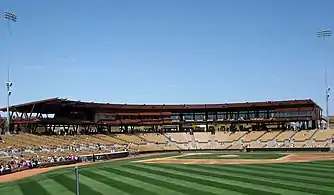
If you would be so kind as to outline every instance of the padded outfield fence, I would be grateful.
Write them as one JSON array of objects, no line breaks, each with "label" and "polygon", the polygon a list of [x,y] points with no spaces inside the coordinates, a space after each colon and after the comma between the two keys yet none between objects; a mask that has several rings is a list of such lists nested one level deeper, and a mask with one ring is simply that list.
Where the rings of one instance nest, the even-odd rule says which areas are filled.
[{"label": "padded outfield fence", "polygon": [[334,152],[333,148],[328,147],[316,148],[298,148],[294,147],[296,148],[255,148],[235,149],[187,149],[173,150],[163,151],[165,150],[147,151],[143,151],[139,152],[142,154],[155,153],[175,152],[194,152],[199,151],[197,152],[206,151],[216,152],[214,151],[221,152],[329,152],[333,151]]}]

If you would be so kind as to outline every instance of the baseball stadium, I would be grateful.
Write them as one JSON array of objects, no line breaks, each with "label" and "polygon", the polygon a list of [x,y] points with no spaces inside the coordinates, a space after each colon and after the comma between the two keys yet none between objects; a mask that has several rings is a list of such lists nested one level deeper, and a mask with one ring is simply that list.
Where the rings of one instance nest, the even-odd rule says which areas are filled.
[{"label": "baseball stadium", "polygon": [[[327,123],[332,124],[323,115],[321,107],[311,99],[276,101],[215,104],[173,105],[143,105],[84,102],[58,98],[44,100],[15,105],[10,107],[9,127],[6,118],[0,118],[0,163],[1,167],[0,178],[0,194],[23,195],[72,195],[76,194],[89,195],[114,194],[127,195],[131,194],[154,195],[194,195],[199,194],[218,195],[222,194],[237,195],[247,194],[256,195],[273,195],[280,194],[289,195],[334,194],[334,129],[328,128]],[[1,108],[0,111],[6,112],[8,108]]]}]

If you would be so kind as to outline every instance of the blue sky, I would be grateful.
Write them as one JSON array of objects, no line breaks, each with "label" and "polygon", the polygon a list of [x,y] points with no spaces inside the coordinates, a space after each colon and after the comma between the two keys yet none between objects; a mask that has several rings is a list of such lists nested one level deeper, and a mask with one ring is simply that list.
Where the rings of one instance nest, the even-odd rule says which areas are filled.
[{"label": "blue sky", "polygon": [[[217,103],[311,98],[324,107],[325,98],[324,69],[328,66],[329,84],[334,86],[334,36],[324,41],[316,37],[317,30],[324,28],[333,28],[334,20],[334,0],[252,0],[170,0],[166,1],[148,0],[102,0],[96,1],[80,0],[33,0],[27,1],[12,0],[0,2],[0,9],[14,11],[18,16],[18,23],[12,25],[12,36],[9,42],[6,21],[0,19],[0,105],[6,106],[6,96],[5,85],[8,60],[8,48],[12,48],[10,61],[12,66],[11,73],[14,85],[11,103],[19,103],[53,97],[59,97],[85,101],[125,103]],[[334,114],[334,94],[331,99],[330,112]]]}]

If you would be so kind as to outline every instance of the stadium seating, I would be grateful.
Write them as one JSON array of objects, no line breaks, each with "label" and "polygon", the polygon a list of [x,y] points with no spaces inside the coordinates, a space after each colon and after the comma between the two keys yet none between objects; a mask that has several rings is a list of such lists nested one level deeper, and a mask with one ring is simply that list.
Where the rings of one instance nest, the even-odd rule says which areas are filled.
[{"label": "stadium seating", "polygon": [[244,146],[243,145],[239,143],[234,143],[236,144],[232,144],[228,149],[239,149],[237,150],[243,149]]},{"label": "stadium seating", "polygon": [[276,139],[277,141],[282,142],[286,140],[290,140],[293,136],[294,134],[295,136],[296,131],[285,131],[281,133],[276,137]]},{"label": "stadium seating", "polygon": [[219,142],[231,142],[236,141],[240,139],[248,132],[242,131],[238,131],[240,132],[233,132],[235,133],[229,132],[217,132],[215,135],[215,140],[217,140]]},{"label": "stadium seating", "polygon": [[260,141],[265,142],[272,140],[282,132],[280,131],[269,131],[271,132],[266,132],[260,139]]},{"label": "stadium seating", "polygon": [[250,144],[250,148],[262,148],[266,145],[260,142],[255,142],[257,143],[252,143]]},{"label": "stadium seating", "polygon": [[128,148],[131,150],[140,151],[144,152],[142,151],[162,151],[175,150],[179,150],[179,148],[175,145],[171,146],[163,144],[156,144],[140,145],[133,144]]},{"label": "stadium seating", "polygon": [[311,139],[314,134],[315,134],[316,130],[308,130],[310,131],[302,130],[304,131],[300,131],[295,134],[292,138],[294,141],[305,141]]},{"label": "stadium seating", "polygon": [[303,147],[306,143],[302,141],[296,141],[292,143],[291,146],[292,147],[299,148]]},{"label": "stadium seating", "polygon": [[183,150],[194,149],[242,149],[247,146],[251,148],[298,148],[305,147],[312,148],[327,147],[331,146],[332,139],[334,135],[334,129],[330,130],[313,130],[291,131],[270,131],[272,132],[259,131],[245,132],[247,131],[227,132],[218,132],[214,135],[211,135],[211,132],[196,132],[192,135],[184,132],[168,133],[144,133],[132,135],[120,134],[116,134],[106,135],[102,134],[82,135],[51,135],[53,136],[27,134],[27,133],[7,135],[1,135],[0,150],[7,151],[14,149],[27,149],[34,152],[26,152],[25,155],[40,156],[47,156],[52,154],[63,155],[74,152],[71,148],[78,148],[77,154],[88,154],[91,152],[97,152],[110,151],[112,147],[116,150],[122,150],[128,147],[129,150],[150,151],[163,151],[185,149]]},{"label": "stadium seating", "polygon": [[211,141],[212,137],[211,132],[195,132],[195,134],[194,132],[195,140],[199,142],[203,142],[203,143]]},{"label": "stadium seating", "polygon": [[164,145],[164,150],[170,151],[171,150],[177,150],[181,149],[177,146],[175,145],[167,146],[169,145],[165,146]]},{"label": "stadium seating", "polygon": [[328,130],[319,130],[317,135],[316,136],[315,140],[318,141],[325,141],[331,139],[333,136],[334,138],[334,129],[330,129]]},{"label": "stadium seating", "polygon": [[31,148],[36,149],[40,147],[41,146],[45,145],[45,141],[37,139],[34,139],[35,135],[25,134],[18,135],[14,134],[15,135],[3,135],[2,138],[4,142],[4,143],[0,145],[2,149],[11,148]]},{"label": "stadium seating", "polygon": [[40,149],[40,147],[51,148],[63,147],[68,146],[80,146],[96,145],[100,144],[101,145],[105,145],[120,144],[125,145],[129,142],[122,141],[115,138],[111,136],[101,135],[85,135],[63,136],[41,136],[30,134],[23,134],[3,135],[2,138],[4,142],[0,144],[0,149],[5,149],[10,147],[15,148],[23,148]]},{"label": "stadium seating", "polygon": [[212,147],[211,143],[199,143],[198,145],[198,149],[212,149]]},{"label": "stadium seating", "polygon": [[94,135],[90,135],[97,138],[100,140],[106,141],[110,143],[111,144],[125,145],[129,143],[125,141],[117,138],[117,136],[112,136],[101,134],[98,134]]},{"label": "stadium seating", "polygon": [[172,141],[174,141],[178,143],[186,143],[191,141],[192,139],[191,140],[191,135],[188,133],[182,133],[178,132],[176,133],[168,133],[166,134],[168,138],[169,137]]},{"label": "stadium seating", "polygon": [[144,138],[141,138],[135,135],[122,134],[118,134],[116,137],[119,139],[123,140],[129,143],[143,144],[147,143],[142,139]]},{"label": "stadium seating", "polygon": [[214,143],[213,145],[212,143],[212,148],[215,149],[227,149],[232,145],[229,143]]},{"label": "stadium seating", "polygon": [[308,146],[317,148],[321,147],[325,147],[329,146],[329,143],[327,142],[316,142],[311,144]]},{"label": "stadium seating", "polygon": [[163,135],[162,135],[158,133],[150,133],[148,134],[143,134],[137,135],[141,138],[147,141],[148,142],[156,143],[160,144],[164,144],[166,141]]},{"label": "stadium seating", "polygon": [[164,149],[164,145],[139,145],[139,151],[162,151]]},{"label": "stadium seating", "polygon": [[253,142],[249,143],[246,144],[248,144],[247,147],[250,148],[262,148],[263,146],[261,142]]},{"label": "stadium seating", "polygon": [[267,141],[269,142],[264,142],[266,143],[264,147],[269,148],[276,148],[281,147],[277,144],[281,144],[273,141]]},{"label": "stadium seating", "polygon": [[185,144],[177,144],[177,147],[180,149],[185,150],[190,149],[189,144],[187,143],[183,143]]},{"label": "stadium seating", "polygon": [[0,157],[0,165],[3,164],[4,164],[11,160],[11,157]]},{"label": "stadium seating", "polygon": [[243,142],[247,142],[254,141],[258,139],[263,135],[266,133],[263,131],[252,131],[248,133],[242,138]]}]

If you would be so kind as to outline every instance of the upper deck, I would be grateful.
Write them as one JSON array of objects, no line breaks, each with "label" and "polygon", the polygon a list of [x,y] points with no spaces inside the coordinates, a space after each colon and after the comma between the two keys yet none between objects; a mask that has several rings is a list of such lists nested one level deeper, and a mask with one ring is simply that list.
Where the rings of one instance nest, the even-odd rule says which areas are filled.
[{"label": "upper deck", "polygon": [[[71,124],[94,123],[117,125],[127,124],[142,125],[148,125],[153,124],[157,125],[168,124],[175,122],[192,123],[190,122],[204,123],[233,121],[236,123],[240,121],[249,123],[254,122],[260,123],[302,121],[320,120],[321,112],[321,108],[313,101],[309,99],[303,100],[270,101],[262,102],[227,103],[223,104],[209,104],[155,105],[116,104],[85,102],[56,98],[43,100],[11,106],[12,118],[18,123],[26,123],[27,121],[37,123],[46,123],[50,124],[55,123]],[[6,108],[1,108],[0,111],[6,111]],[[53,117],[47,117],[52,113]]]}]

